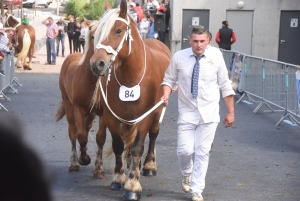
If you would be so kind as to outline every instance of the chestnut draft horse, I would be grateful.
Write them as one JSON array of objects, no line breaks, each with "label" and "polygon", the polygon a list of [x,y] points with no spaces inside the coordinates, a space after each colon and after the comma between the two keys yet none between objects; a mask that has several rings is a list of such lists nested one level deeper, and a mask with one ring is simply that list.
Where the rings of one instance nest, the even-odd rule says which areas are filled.
[{"label": "chestnut draft horse", "polygon": [[[87,149],[88,133],[92,125],[94,119],[96,115],[101,115],[101,109],[98,107],[94,107],[92,111],[90,106],[97,81],[97,79],[89,69],[89,61],[94,52],[94,42],[93,44],[94,33],[98,25],[99,21],[91,22],[85,19],[84,19],[89,28],[89,30],[86,39],[85,54],[79,53],[70,54],[65,60],[62,65],[59,80],[59,85],[62,96],[62,100],[56,114],[56,121],[59,121],[65,114],[69,125],[68,129],[69,137],[71,142],[72,150],[70,161],[69,171],[79,171],[79,164],[84,165],[88,165],[91,161],[90,156],[86,153]],[[96,135],[96,139],[98,144],[98,152],[95,164],[94,176],[97,178],[104,178],[104,173],[102,159],[102,151],[106,136],[106,126],[101,124],[101,118],[99,124],[99,130]],[[80,147],[80,151],[81,153],[79,159],[76,150],[76,140],[78,140]],[[105,129],[99,132],[101,128]],[[103,134],[101,137],[99,133]]]},{"label": "chestnut draft horse", "polygon": [[[100,83],[101,99],[100,104],[103,109],[103,113],[102,117],[112,136],[112,145],[116,160],[114,176],[112,182],[111,189],[116,190],[120,190],[124,188],[123,198],[129,200],[139,200],[141,195],[142,188],[139,181],[140,173],[139,166],[144,148],[144,142],[147,134],[149,131],[149,148],[143,166],[143,175],[155,175],[157,170],[155,155],[155,141],[159,132],[159,121],[163,108],[160,99],[162,95],[161,83],[169,63],[171,55],[169,49],[162,43],[155,39],[148,39],[143,42],[139,35],[136,24],[127,12],[127,5],[126,0],[122,0],[117,12],[108,19],[103,20],[103,25],[100,24],[96,30],[94,44],[96,48],[94,55],[90,58],[90,67],[95,76],[102,76]],[[122,154],[124,150],[123,134],[127,134],[125,143],[127,149],[130,148],[131,160],[131,168],[129,174],[129,178],[126,178],[122,158]],[[146,116],[145,113],[155,106],[159,106]],[[138,117],[144,117],[142,120]]]},{"label": "chestnut draft horse", "polygon": [[[35,29],[30,25],[19,25],[18,26],[19,22],[15,17],[11,15],[7,15],[5,20],[4,27],[10,27],[15,28],[15,31],[14,36],[11,41],[12,41],[12,43],[15,47],[15,57],[17,57],[17,61],[15,62],[18,69],[23,67],[26,70],[32,70],[32,65],[31,63],[34,52],[35,42]],[[27,64],[26,61],[27,54],[29,57],[29,61]]]}]

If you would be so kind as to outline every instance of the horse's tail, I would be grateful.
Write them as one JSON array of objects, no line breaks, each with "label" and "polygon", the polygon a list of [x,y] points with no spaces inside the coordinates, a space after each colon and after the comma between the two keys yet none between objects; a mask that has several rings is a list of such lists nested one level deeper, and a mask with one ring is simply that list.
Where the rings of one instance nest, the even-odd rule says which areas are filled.
[{"label": "horse's tail", "polygon": [[16,59],[23,61],[26,57],[28,53],[31,43],[30,34],[29,36],[28,29],[24,29],[23,42],[22,50],[21,51],[17,56],[18,58]]},{"label": "horse's tail", "polygon": [[[125,148],[124,150],[125,154],[125,158],[127,158],[129,154],[130,149],[136,137],[137,133],[137,124],[132,125],[128,125],[123,123],[122,125],[121,123],[121,137],[123,141],[125,144]],[[109,157],[113,152],[113,150],[112,145],[106,152],[106,157]]]},{"label": "horse's tail", "polygon": [[63,118],[65,114],[65,108],[62,100],[60,100],[58,109],[57,110],[55,117],[56,118],[56,122],[57,122]]}]

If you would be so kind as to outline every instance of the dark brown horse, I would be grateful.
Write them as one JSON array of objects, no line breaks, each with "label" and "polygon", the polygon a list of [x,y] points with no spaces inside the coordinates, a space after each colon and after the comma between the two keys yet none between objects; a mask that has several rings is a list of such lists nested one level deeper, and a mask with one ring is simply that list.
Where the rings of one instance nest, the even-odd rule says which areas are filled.
[{"label": "dark brown horse", "polygon": [[[89,68],[89,60],[94,52],[94,45],[93,43],[94,33],[99,22],[94,22],[92,23],[85,19],[85,23],[89,26],[89,33],[86,39],[85,54],[79,53],[70,54],[63,63],[60,74],[59,85],[62,96],[62,100],[56,114],[56,120],[59,121],[65,114],[69,125],[68,132],[72,147],[72,152],[70,160],[71,163],[69,167],[69,171],[79,171],[79,164],[84,165],[90,164],[91,160],[89,156],[86,152],[87,149],[88,133],[92,125],[94,119],[96,115],[101,115],[101,108],[94,106],[91,112],[91,104],[94,91],[97,82],[97,78],[92,73]],[[101,124],[101,118],[99,124],[100,132],[97,133],[96,138],[98,144],[98,156],[96,160],[94,174],[96,178],[103,178],[104,176],[102,157],[102,151],[106,136],[106,127]],[[77,139],[80,145],[80,157],[78,157],[76,149],[76,143]],[[99,133],[103,134],[101,137]],[[100,129],[104,128],[104,130]]]},{"label": "dark brown horse", "polygon": [[[159,41],[154,39],[148,39],[143,42],[140,37],[134,20],[127,14],[127,5],[126,0],[122,0],[120,7],[117,12],[111,15],[106,15],[98,27],[95,34],[95,44],[96,50],[90,61],[90,66],[95,76],[101,76],[101,106],[103,109],[103,118],[112,136],[112,141],[113,150],[116,159],[115,174],[113,178],[111,188],[115,190],[124,189],[123,198],[130,200],[136,200],[140,199],[142,188],[139,181],[140,173],[139,166],[144,148],[144,142],[147,134],[149,131],[149,147],[143,166],[143,175],[155,174],[157,170],[155,155],[155,142],[159,132],[159,121],[163,108],[161,105],[141,120],[133,121],[129,121],[140,117],[152,108],[158,103],[161,103],[160,99],[162,92],[160,85],[163,79],[165,70],[168,66],[171,57],[169,49],[165,45]],[[131,167],[128,179],[124,172],[124,167],[122,159],[122,154],[124,150],[124,138],[126,147],[130,148],[131,160]]]},{"label": "dark brown horse", "polygon": [[[35,29],[30,25],[19,25],[19,21],[13,16],[11,15],[7,15],[5,19],[4,26],[5,27],[11,27],[15,29],[15,33],[13,38],[11,39],[12,43],[15,47],[15,55],[17,59],[15,63],[18,68],[22,68],[22,67],[26,70],[32,70],[32,65],[31,63],[34,52],[35,42]],[[29,61],[27,64],[26,60],[27,54],[29,57]]]}]

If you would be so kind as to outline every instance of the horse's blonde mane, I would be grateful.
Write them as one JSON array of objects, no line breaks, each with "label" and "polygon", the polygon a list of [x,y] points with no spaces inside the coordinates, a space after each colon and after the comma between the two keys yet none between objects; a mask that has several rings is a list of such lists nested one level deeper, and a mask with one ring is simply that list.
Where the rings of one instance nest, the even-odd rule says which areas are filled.
[{"label": "horse's blonde mane", "polygon": [[94,31],[95,31],[98,26],[98,24],[101,22],[99,21],[93,21],[90,26],[91,27],[91,31],[89,28],[88,31],[85,37],[85,43],[84,54],[80,60],[79,61],[78,65],[82,65],[82,64],[84,61],[86,57],[87,51],[88,50],[90,45],[89,46],[90,42],[90,33]]},{"label": "horse's blonde mane", "polygon": [[116,8],[109,11],[104,15],[99,24],[96,30],[95,34],[94,43],[94,47],[98,46],[96,45],[104,41],[108,36],[115,22],[118,17],[120,12],[120,8]]}]

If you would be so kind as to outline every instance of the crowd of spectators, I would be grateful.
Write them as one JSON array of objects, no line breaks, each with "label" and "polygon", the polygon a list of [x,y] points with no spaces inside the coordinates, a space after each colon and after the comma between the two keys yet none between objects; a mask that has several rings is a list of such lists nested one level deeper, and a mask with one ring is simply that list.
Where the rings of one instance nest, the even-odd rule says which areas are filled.
[{"label": "crowd of spectators", "polygon": [[12,45],[9,41],[9,35],[10,37],[13,33],[12,29],[10,28],[6,29],[5,30],[2,22],[2,18],[0,18],[0,74],[1,76],[5,76],[5,73],[3,69],[3,65],[2,62],[6,55],[11,54],[11,53],[13,49]]},{"label": "crowd of spectators", "polygon": [[[170,10],[168,0],[161,0],[163,1],[159,2],[156,0],[144,0],[144,4],[141,6],[137,1],[135,4],[134,0],[127,0],[128,10],[133,19],[135,20],[139,29],[142,39],[144,40],[148,38],[156,38],[162,42],[164,43],[165,41],[165,32],[168,32],[168,27],[170,16]],[[155,32],[154,26],[155,24],[154,22],[156,13],[157,14],[161,15],[165,15],[164,20],[165,18],[164,24],[165,22],[166,31],[163,31]]]}]

